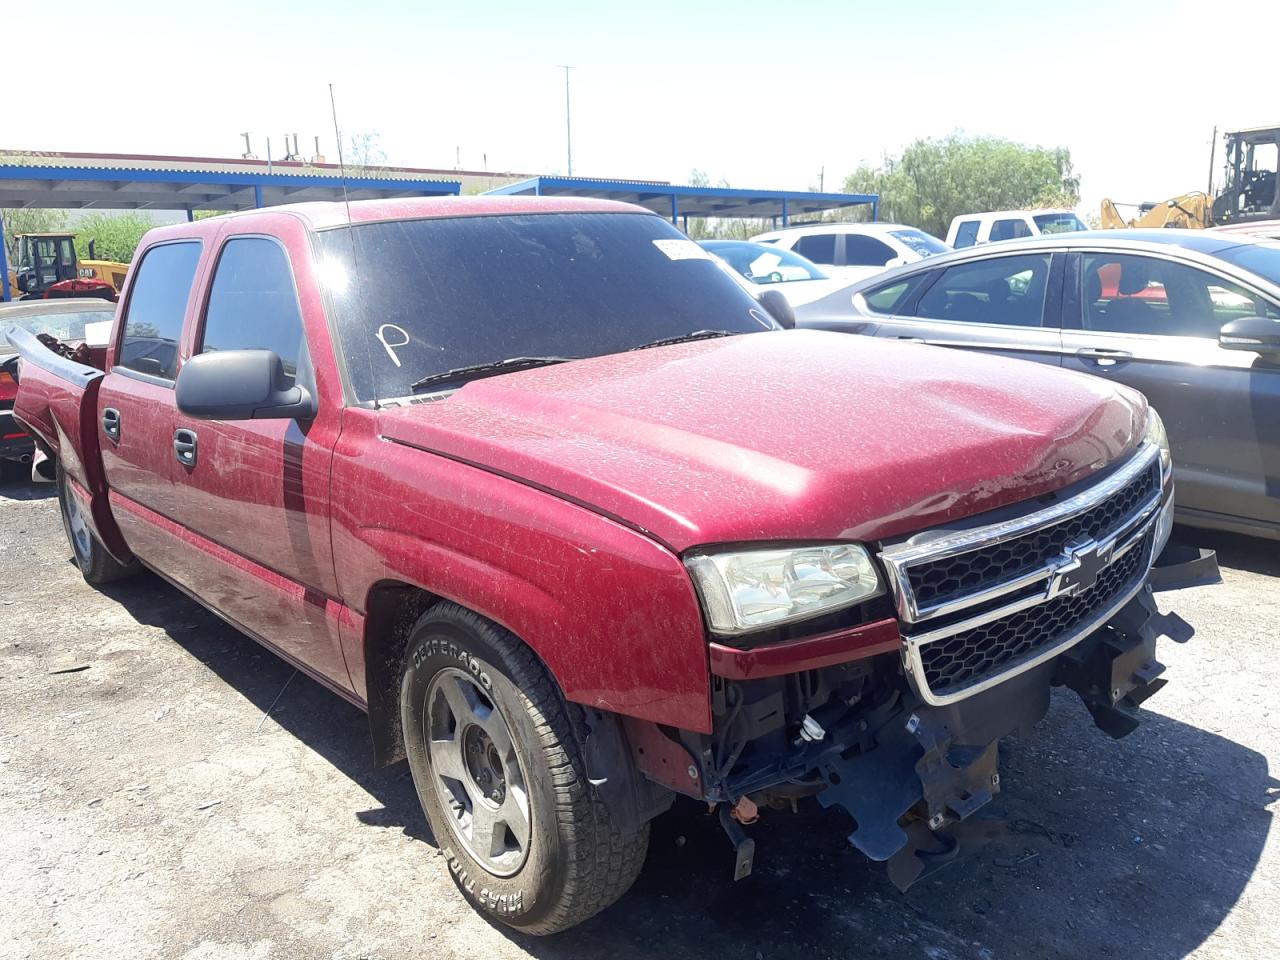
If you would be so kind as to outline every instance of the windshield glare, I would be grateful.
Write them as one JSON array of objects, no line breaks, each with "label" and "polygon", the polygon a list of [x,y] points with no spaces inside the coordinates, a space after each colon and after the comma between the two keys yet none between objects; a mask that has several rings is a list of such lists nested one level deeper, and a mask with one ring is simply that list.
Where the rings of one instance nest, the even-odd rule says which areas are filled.
[{"label": "windshield glare", "polygon": [[806,259],[786,249],[750,242],[722,241],[707,241],[701,245],[719,257],[745,278],[756,284],[771,284],[798,281],[827,279],[826,275]]},{"label": "windshield glare", "polygon": [[920,230],[910,229],[908,230],[896,230],[890,231],[891,235],[904,245],[922,257],[926,257],[949,251],[951,248],[933,236]]},{"label": "windshield glare", "polygon": [[745,334],[778,328],[760,305],[701,248],[660,217],[642,214],[591,213],[471,217],[358,224],[317,233],[320,270],[327,283],[351,387],[360,401],[408,397],[416,380],[448,370],[517,357],[556,356],[579,358],[617,353],[660,339],[711,329]]},{"label": "windshield glare", "polygon": [[1039,214],[1033,216],[1034,221],[1042,234],[1052,234],[1087,230],[1086,226],[1074,213],[1059,213],[1057,214]]},{"label": "windshield glare", "polygon": [[1219,258],[1248,270],[1276,285],[1280,285],[1280,243],[1273,242],[1242,244],[1216,253]]}]

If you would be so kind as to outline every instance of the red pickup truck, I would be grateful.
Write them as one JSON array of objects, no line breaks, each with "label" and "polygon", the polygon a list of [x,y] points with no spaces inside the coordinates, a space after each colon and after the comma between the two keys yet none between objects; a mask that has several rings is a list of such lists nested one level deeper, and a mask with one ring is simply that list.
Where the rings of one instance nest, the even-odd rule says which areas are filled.
[{"label": "red pickup truck", "polygon": [[479,910],[530,933],[551,933],[583,920],[624,894],[642,865],[650,823],[679,793],[717,807],[742,877],[752,870],[753,845],[743,826],[812,798],[852,816],[851,841],[903,888],[954,858],[953,828],[998,792],[997,739],[1043,716],[1053,684],[1076,689],[1103,731],[1119,737],[1135,727],[1137,706],[1161,685],[1156,637],[1187,638],[1186,623],[1156,610],[1147,576],[1171,529],[1172,475],[1162,424],[1140,395],[1094,378],[955,351],[787,328],[785,311],[755,299],[718,264],[661,218],[625,204],[583,200],[457,198],[290,206],[156,229],[141,243],[101,366],[13,331],[22,359],[16,413],[54,464],[69,542],[85,578],[96,585],[146,566],[368,713],[376,764],[408,760],[424,811],[460,889]]}]

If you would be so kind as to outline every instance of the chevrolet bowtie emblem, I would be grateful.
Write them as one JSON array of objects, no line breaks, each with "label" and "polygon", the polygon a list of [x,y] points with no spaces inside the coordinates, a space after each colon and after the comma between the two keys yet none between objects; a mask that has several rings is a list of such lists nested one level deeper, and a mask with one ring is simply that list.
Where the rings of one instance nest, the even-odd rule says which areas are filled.
[{"label": "chevrolet bowtie emblem", "polygon": [[1071,545],[1065,549],[1050,580],[1049,589],[1049,599],[1060,596],[1074,596],[1092,587],[1101,573],[1111,564],[1115,548],[1115,540],[1102,543],[1092,541]]}]

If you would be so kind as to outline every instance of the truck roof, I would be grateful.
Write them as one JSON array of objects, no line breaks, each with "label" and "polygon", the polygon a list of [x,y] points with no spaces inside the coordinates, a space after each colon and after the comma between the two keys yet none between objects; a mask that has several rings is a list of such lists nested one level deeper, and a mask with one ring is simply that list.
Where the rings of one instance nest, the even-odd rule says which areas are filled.
[{"label": "truck roof", "polygon": [[590,198],[495,196],[477,196],[425,197],[353,200],[349,205],[341,202],[310,202],[273,206],[237,212],[210,219],[158,228],[166,233],[188,236],[200,235],[206,222],[215,230],[228,218],[248,218],[282,214],[297,216],[305,221],[310,228],[318,230],[345,225],[349,221],[358,223],[390,220],[565,213],[637,213],[655,215],[644,208],[623,202]]}]

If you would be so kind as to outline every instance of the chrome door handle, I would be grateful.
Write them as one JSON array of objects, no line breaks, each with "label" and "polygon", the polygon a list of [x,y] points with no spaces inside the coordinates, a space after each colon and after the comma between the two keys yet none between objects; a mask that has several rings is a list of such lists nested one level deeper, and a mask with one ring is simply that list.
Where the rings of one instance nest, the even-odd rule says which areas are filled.
[{"label": "chrome door handle", "polygon": [[920,343],[924,343],[926,342],[924,338],[912,336],[893,336],[889,338],[900,341]]},{"label": "chrome door handle", "polygon": [[1076,351],[1077,356],[1093,359],[1127,360],[1132,359],[1132,353],[1125,350],[1105,348],[1081,348]]},{"label": "chrome door handle", "polygon": [[113,408],[105,408],[102,414],[102,421],[105,434],[112,440],[118,442],[121,435],[121,419],[119,411]]},{"label": "chrome door handle", "polygon": [[184,428],[175,430],[173,443],[176,459],[185,466],[194,466],[197,458],[197,437],[194,431]]}]

